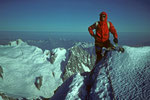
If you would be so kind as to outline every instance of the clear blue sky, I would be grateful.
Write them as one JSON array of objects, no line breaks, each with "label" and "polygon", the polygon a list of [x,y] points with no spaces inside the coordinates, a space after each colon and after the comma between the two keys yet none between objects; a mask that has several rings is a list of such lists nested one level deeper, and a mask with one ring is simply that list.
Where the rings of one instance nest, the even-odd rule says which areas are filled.
[{"label": "clear blue sky", "polygon": [[148,0],[0,0],[0,31],[49,31],[70,32],[87,32],[88,27],[95,22],[99,20],[99,13],[103,11],[107,12],[108,14],[108,21],[111,21],[119,32],[150,32],[150,1]]}]

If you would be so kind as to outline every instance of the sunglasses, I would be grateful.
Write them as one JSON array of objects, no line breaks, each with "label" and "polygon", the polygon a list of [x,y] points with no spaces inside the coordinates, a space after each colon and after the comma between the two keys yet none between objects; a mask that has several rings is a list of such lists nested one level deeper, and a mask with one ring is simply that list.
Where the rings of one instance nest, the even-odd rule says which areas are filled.
[{"label": "sunglasses", "polygon": [[107,16],[103,15],[101,16],[105,18]]}]

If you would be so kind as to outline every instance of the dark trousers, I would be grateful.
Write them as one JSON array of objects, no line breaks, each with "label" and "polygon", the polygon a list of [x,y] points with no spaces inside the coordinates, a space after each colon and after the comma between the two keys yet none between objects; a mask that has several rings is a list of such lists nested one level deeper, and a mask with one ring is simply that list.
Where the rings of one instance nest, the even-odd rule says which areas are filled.
[{"label": "dark trousers", "polygon": [[[95,48],[96,56],[97,56],[95,64],[97,64],[102,58],[102,49],[103,47],[108,48],[113,48],[114,47],[113,44],[110,43],[110,40],[108,40],[104,42],[95,42]],[[106,50],[104,54],[104,57],[108,52],[108,50]]]}]

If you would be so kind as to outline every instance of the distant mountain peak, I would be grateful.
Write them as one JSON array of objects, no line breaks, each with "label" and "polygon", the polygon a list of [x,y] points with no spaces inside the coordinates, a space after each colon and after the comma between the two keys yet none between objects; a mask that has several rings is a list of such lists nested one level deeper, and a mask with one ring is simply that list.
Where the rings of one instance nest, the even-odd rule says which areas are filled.
[{"label": "distant mountain peak", "polygon": [[21,39],[16,39],[18,40],[9,42],[10,47],[11,46],[15,46],[23,44],[27,44],[27,43],[22,41]]}]

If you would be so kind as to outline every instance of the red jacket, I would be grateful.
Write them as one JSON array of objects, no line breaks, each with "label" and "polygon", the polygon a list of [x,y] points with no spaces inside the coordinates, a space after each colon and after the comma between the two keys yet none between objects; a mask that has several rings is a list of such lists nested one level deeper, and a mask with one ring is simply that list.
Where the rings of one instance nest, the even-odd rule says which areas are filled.
[{"label": "red jacket", "polygon": [[[107,13],[103,12],[100,14],[100,20],[101,18],[101,16],[104,15],[106,16],[104,21],[99,20],[101,21],[99,21],[97,26],[96,24],[97,23],[95,23],[88,28],[90,34],[95,37],[95,42],[104,42],[108,40],[109,38],[109,32],[111,32],[113,34],[114,38],[118,38],[118,36],[115,28],[111,22],[109,22],[110,26],[109,30],[108,28],[107,21]],[[93,30],[96,29],[96,34],[95,36]]]}]

